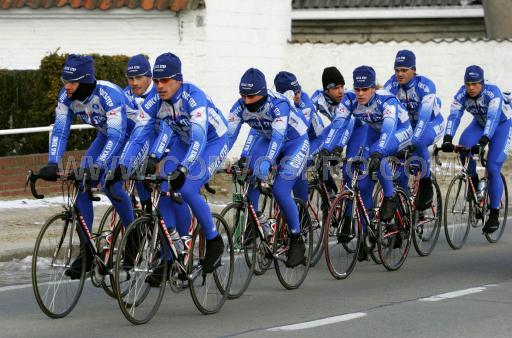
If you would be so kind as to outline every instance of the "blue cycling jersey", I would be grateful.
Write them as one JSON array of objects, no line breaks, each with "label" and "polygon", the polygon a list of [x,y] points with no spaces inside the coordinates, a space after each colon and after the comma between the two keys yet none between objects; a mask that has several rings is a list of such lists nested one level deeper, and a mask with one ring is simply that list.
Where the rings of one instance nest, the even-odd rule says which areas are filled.
[{"label": "blue cycling jersey", "polygon": [[312,140],[320,136],[324,128],[324,124],[322,120],[317,112],[316,106],[306,93],[302,91],[300,100],[299,104],[295,103],[295,107],[302,112],[306,120],[308,127],[308,136],[310,140]]},{"label": "blue cycling jersey", "polygon": [[446,135],[454,136],[459,125],[461,116],[466,110],[473,115],[475,121],[485,129],[483,135],[491,139],[498,125],[510,119],[512,115],[512,108],[504,99],[501,91],[498,86],[485,82],[480,93],[476,98],[469,97],[467,93],[464,84],[458,91],[455,96],[451,107],[446,130]]},{"label": "blue cycling jersey", "polygon": [[71,124],[75,116],[78,116],[84,123],[92,125],[100,132],[107,136],[107,140],[95,163],[105,169],[112,158],[124,144],[126,136],[129,135],[135,124],[134,120],[136,119],[135,109],[127,99],[120,87],[108,81],[97,81],[96,87],[91,95],[83,102],[76,100],[69,100],[64,89],[60,92],[56,109],[56,117],[50,140],[49,163],[59,163],[66,148]]},{"label": "blue cycling jersey", "polygon": [[312,101],[316,107],[317,111],[328,118],[331,122],[336,116],[336,111],[338,104],[333,101],[329,96],[325,94],[324,90],[320,89],[315,91],[311,97]]},{"label": "blue cycling jersey", "polygon": [[[149,154],[159,159],[163,157],[164,152],[171,140],[176,137],[189,146],[185,159],[181,164],[189,169],[196,161],[205,148],[206,143],[216,140],[227,133],[227,122],[220,110],[216,107],[210,98],[200,89],[191,83],[183,82],[177,92],[168,100],[162,100],[154,88],[143,102],[134,133],[129,142],[142,143],[157,127],[159,134],[150,149]],[[127,154],[128,159],[131,154]]]},{"label": "blue cycling jersey", "polygon": [[274,161],[279,154],[281,148],[286,141],[306,136],[308,131],[307,122],[302,112],[297,110],[288,100],[286,97],[278,93],[268,90],[267,102],[255,112],[250,112],[245,106],[242,99],[238,99],[233,106],[228,117],[229,125],[228,135],[229,137],[229,147],[231,148],[236,140],[243,122],[248,123],[253,134],[271,141],[266,155],[269,160]]},{"label": "blue cycling jersey", "polygon": [[393,135],[399,142],[405,142],[411,135],[411,128],[407,111],[393,94],[381,89],[377,91],[366,105],[358,104],[356,96],[353,91],[348,91],[343,97],[336,113],[336,117],[332,123],[332,127],[331,132],[325,142],[326,149],[331,150],[335,146],[331,143],[339,137],[338,133],[342,133],[348,124],[352,115],[358,120],[365,123],[374,130],[380,133],[380,137],[378,145],[375,150],[382,154],[387,152],[389,143]]},{"label": "blue cycling jersey", "polygon": [[415,75],[410,82],[404,85],[400,85],[395,75],[394,75],[385,83],[384,88],[396,96],[407,110],[409,115],[409,119],[412,126],[415,130],[413,136],[413,143],[421,139],[428,123],[434,121],[436,125],[442,124],[444,120],[441,113],[441,101],[436,95],[436,88],[434,83],[429,79],[423,76]]}]

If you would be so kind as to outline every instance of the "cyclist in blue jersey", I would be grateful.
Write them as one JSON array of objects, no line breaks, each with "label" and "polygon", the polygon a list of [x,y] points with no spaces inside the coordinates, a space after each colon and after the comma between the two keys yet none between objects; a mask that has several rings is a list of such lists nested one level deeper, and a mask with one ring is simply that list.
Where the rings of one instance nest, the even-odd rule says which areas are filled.
[{"label": "cyclist in blue jersey", "polygon": [[[48,164],[39,171],[40,177],[48,181],[56,181],[64,152],[66,148],[72,120],[77,116],[85,123],[92,125],[98,130],[98,134],[84,155],[80,165],[80,172],[85,173],[92,180],[92,184],[105,183],[105,172],[116,167],[116,161],[134,124],[135,115],[121,88],[109,82],[96,80],[94,74],[94,66],[92,57],[69,54],[63,69],[61,79],[64,85],[59,95],[56,110],[56,117],[50,140]],[[120,198],[120,201],[114,200],[107,190],[105,191],[120,217],[122,222],[126,226],[133,221],[133,211],[131,202],[129,197],[122,187],[122,182],[118,182],[109,189]],[[93,207],[92,202],[87,192],[80,192],[76,204],[87,226],[90,231],[93,223]],[[83,257],[79,256],[64,273],[73,279],[80,278]],[[87,271],[89,271],[92,261],[92,253],[86,250]]]},{"label": "cyclist in blue jersey", "polygon": [[[385,84],[384,88],[396,96],[407,110],[409,115],[409,119],[414,130],[411,142],[411,147],[413,151],[413,155],[423,159],[422,176],[419,183],[419,191],[417,196],[415,205],[417,209],[421,211],[427,209],[432,205],[433,189],[430,174],[430,155],[428,147],[436,142],[442,136],[444,129],[444,121],[441,111],[441,101],[436,95],[436,86],[432,81],[424,76],[416,75],[416,58],[414,52],[407,50],[400,50],[396,56],[394,65],[395,73]],[[408,192],[408,176],[402,173],[398,177],[400,185]]]},{"label": "cyclist in blue jersey", "polygon": [[[385,158],[394,155],[400,150],[409,145],[412,135],[412,131],[407,112],[396,97],[387,91],[376,89],[376,74],[372,67],[366,66],[360,66],[353,71],[354,92],[350,91],[346,93],[342,100],[332,128],[332,133],[342,133],[351,116],[364,122],[368,127],[364,143],[365,149],[363,156],[369,158],[368,169],[369,173],[377,172],[377,176],[383,188],[384,200],[380,209],[380,219],[386,222],[392,219],[397,205],[397,200],[393,186],[391,169],[388,162]],[[361,181],[359,186],[365,206],[370,210],[373,206],[372,194],[374,183],[367,174]],[[348,233],[341,233],[341,241],[350,238],[350,226],[345,226]],[[366,258],[366,247],[363,248],[360,258]],[[345,217],[344,222],[350,225],[351,221],[350,217]],[[331,147],[328,139],[325,146]]]},{"label": "cyclist in blue jersey", "polygon": [[[152,92],[153,87],[151,67],[147,58],[141,53],[130,58],[126,67],[126,76],[128,81],[128,85],[123,91],[133,107],[140,111],[141,105],[147,96]],[[128,142],[123,150],[120,162],[125,168],[132,167],[138,167],[142,165],[145,158],[153,141],[156,136],[156,132],[149,136],[142,145],[138,153],[134,154],[132,149],[128,147]],[[143,182],[137,182],[136,186],[141,204],[143,210],[150,211],[151,209],[150,193],[144,187]],[[120,173],[119,168],[115,175],[115,180],[119,178]],[[129,136],[133,137],[133,133]]]},{"label": "cyclist in blue jersey", "polygon": [[[325,139],[325,135],[323,132],[324,127],[323,122],[317,113],[315,106],[307,94],[302,89],[295,75],[289,72],[281,71],[276,76],[274,79],[274,84],[277,91],[282,94],[290,100],[298,111],[304,115],[308,128],[308,135],[310,146],[310,157],[319,151]],[[294,195],[307,203],[308,199],[308,183],[306,175],[306,165],[303,172],[299,177],[293,189]]]},{"label": "cyclist in blue jersey", "polygon": [[[193,84],[183,81],[180,58],[171,53],[165,53],[157,57],[153,70],[154,90],[150,93],[142,104],[135,131],[129,141],[128,148],[133,148],[135,153],[140,145],[158,129],[158,134],[149,149],[149,156],[154,168],[158,162],[164,158],[166,148],[171,149],[163,162],[160,171],[170,176],[170,186],[166,181],[162,185],[162,191],[171,191],[179,192],[186,203],[178,204],[168,196],[161,196],[158,208],[171,234],[175,233],[176,227],[180,236],[188,235],[191,218],[190,217],[189,206],[201,226],[206,239],[206,251],[202,270],[207,273],[213,272],[224,250],[224,243],[213,222],[209,206],[200,192],[201,187],[209,181],[218,167],[222,164],[228,152],[227,123],[222,113],[202,90]],[[153,286],[158,286],[164,268],[155,270],[146,280]],[[182,245],[181,241],[175,241],[175,245]]]},{"label": "cyclist in blue jersey", "polygon": [[[339,153],[346,145],[346,156],[351,157],[356,155],[359,148],[365,140],[367,127],[364,123],[352,117],[342,133],[334,133],[330,130],[334,127],[334,122],[340,102],[345,93],[344,87],[345,83],[344,78],[336,67],[328,67],[323,70],[322,79],[323,89],[316,91],[312,96],[312,100],[315,104],[319,113],[327,117],[331,123],[324,130],[324,138],[329,146],[327,148],[325,143],[320,147],[322,158]],[[329,172],[327,172],[327,177],[326,186],[336,194],[338,190]],[[344,182],[348,179],[348,173],[346,167],[343,171]],[[325,177],[325,171],[326,167],[322,165],[320,177]],[[353,137],[351,135],[358,135]]]},{"label": "cyclist in blue jersey", "polygon": [[[248,123],[251,129],[242,151],[240,163],[244,163],[254,170],[254,176],[264,180],[270,173],[273,164],[279,164],[273,187],[273,194],[285,217],[290,233],[290,248],[286,263],[287,267],[295,267],[304,261],[305,245],[300,235],[300,229],[298,209],[292,197],[292,190],[306,163],[309,152],[309,144],[307,130],[307,124],[303,114],[296,109],[287,98],[280,94],[267,89],[265,77],[262,72],[254,68],[250,68],[242,76],[239,87],[241,98],[236,101],[229,113],[229,136],[230,148],[234,144],[243,122]],[[251,186],[248,193],[254,208],[258,211],[258,203],[259,191],[257,187]]]},{"label": "cyclist in blue jersey", "polygon": [[[459,144],[468,147],[472,147],[473,153],[478,153],[488,145],[487,167],[489,183],[490,215],[482,230],[486,233],[491,233],[497,230],[499,226],[499,205],[503,190],[503,186],[500,174],[502,166],[508,154],[512,136],[511,108],[509,103],[505,102],[501,91],[497,86],[484,81],[484,70],[475,64],[466,68],[464,79],[464,84],[457,92],[451,107],[442,147],[443,151],[451,152],[454,148],[452,142],[464,111],[468,111],[473,116],[473,120],[460,136]],[[478,188],[478,177],[476,173],[476,162],[471,159],[469,169],[474,186]],[[464,162],[464,154],[462,158]]]}]

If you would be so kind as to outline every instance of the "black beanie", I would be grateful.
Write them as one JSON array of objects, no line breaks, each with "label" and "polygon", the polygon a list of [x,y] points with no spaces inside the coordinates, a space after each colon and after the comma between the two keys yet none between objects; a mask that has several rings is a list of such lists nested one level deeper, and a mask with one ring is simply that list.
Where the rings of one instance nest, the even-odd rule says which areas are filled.
[{"label": "black beanie", "polygon": [[328,67],[323,70],[322,79],[323,89],[325,90],[329,89],[338,85],[345,85],[345,82],[343,77],[339,70],[335,67]]}]

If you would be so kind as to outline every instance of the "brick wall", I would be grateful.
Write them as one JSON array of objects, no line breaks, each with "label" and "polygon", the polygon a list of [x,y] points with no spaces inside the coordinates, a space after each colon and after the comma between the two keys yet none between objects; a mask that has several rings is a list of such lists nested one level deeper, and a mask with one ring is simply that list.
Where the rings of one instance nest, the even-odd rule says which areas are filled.
[{"label": "brick wall", "polygon": [[[25,192],[24,190],[25,183],[28,170],[30,169],[36,172],[48,162],[48,154],[32,154],[32,155],[0,157],[0,177],[2,178],[0,182],[0,198],[9,197],[32,197],[29,186]],[[44,194],[53,193],[57,193],[61,191],[61,184],[50,182],[38,181],[37,184],[38,192]],[[64,164],[70,158],[75,158],[79,160],[84,151],[71,151],[65,153],[64,160]]]}]

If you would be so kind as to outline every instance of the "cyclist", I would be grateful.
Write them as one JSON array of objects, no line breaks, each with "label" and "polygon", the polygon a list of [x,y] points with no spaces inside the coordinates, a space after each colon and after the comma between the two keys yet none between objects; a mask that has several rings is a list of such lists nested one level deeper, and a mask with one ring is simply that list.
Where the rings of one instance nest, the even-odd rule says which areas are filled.
[{"label": "cyclist", "polygon": [[[126,67],[126,75],[128,82],[128,86],[123,90],[128,99],[137,110],[141,110],[141,105],[145,99],[153,90],[151,67],[147,58],[141,53],[130,58]],[[142,145],[136,149],[133,149],[132,143],[127,143],[122,153],[120,162],[126,168],[140,166],[147,155],[149,148],[157,134],[155,133],[148,137]],[[137,182],[136,186],[141,204],[143,210],[151,210],[150,193],[144,187],[143,182]],[[137,131],[136,128],[130,136],[133,140]],[[119,176],[119,171],[116,176]]]},{"label": "cyclist", "polygon": [[[409,50],[400,50],[396,56],[394,65],[395,73],[385,84],[384,88],[396,96],[407,110],[409,115],[409,119],[414,130],[411,142],[411,146],[414,155],[420,157],[425,165],[422,171],[422,177],[419,183],[419,190],[416,200],[415,206],[420,211],[427,209],[432,205],[433,189],[430,174],[430,156],[428,147],[436,142],[442,135],[444,128],[444,119],[441,113],[441,101],[436,95],[436,86],[429,78],[416,74],[416,58],[414,53]],[[400,185],[408,192],[408,175],[401,174],[398,178]]]},{"label": "cyclist", "polygon": [[[380,209],[380,218],[386,222],[392,219],[397,205],[397,200],[393,186],[391,170],[388,161],[382,159],[393,155],[410,144],[412,131],[407,112],[396,97],[386,90],[376,89],[376,75],[374,69],[368,66],[360,66],[353,71],[354,92],[350,91],[346,93],[342,100],[333,125],[332,133],[342,133],[351,116],[362,121],[369,126],[364,143],[365,149],[363,157],[370,158],[368,168],[369,173],[377,172],[377,176],[383,188],[384,200]],[[367,174],[361,181],[359,187],[365,206],[370,210],[373,206],[372,194],[374,183]],[[350,232],[342,234],[342,241],[350,238]],[[351,224],[351,219],[345,216],[344,223]],[[360,256],[366,258],[365,246]],[[343,229],[349,231],[350,226],[344,226]],[[326,147],[332,146],[326,140]]]},{"label": "cyclist", "polygon": [[[169,146],[170,150],[162,166],[162,171],[170,176],[170,186],[166,181],[162,185],[162,191],[179,191],[185,203],[179,204],[175,202],[168,196],[161,196],[158,209],[171,233],[177,229],[180,236],[188,235],[190,223],[189,206],[201,226],[206,239],[206,249],[203,270],[208,273],[212,272],[224,250],[224,243],[213,222],[209,206],[200,192],[201,187],[210,180],[216,170],[222,163],[228,151],[227,123],[221,112],[201,89],[190,83],[183,81],[180,58],[172,53],[165,53],[157,57],[153,69],[154,90],[148,95],[141,107],[134,136],[129,143],[142,144],[154,132],[154,128],[159,127],[159,133],[150,148],[149,156],[154,167],[164,156],[165,149]],[[152,286],[157,286],[163,271],[157,268],[147,279]]]},{"label": "cyclist", "polygon": [[[106,171],[115,167],[117,158],[120,154],[127,137],[133,127],[135,115],[121,88],[111,82],[96,80],[94,73],[93,57],[70,54],[67,58],[62,73],[61,79],[64,85],[58,97],[55,121],[51,135],[48,164],[39,171],[40,177],[48,181],[56,181],[58,177],[59,167],[64,152],[66,148],[71,124],[76,115],[84,122],[93,126],[98,130],[98,134],[82,158],[80,168],[92,181],[92,185],[97,185],[100,181],[104,187]],[[113,199],[108,190],[104,190],[120,216],[122,223],[126,226],[133,221],[133,210],[129,195],[123,190],[122,182],[118,182],[109,189],[119,197],[120,201]],[[87,192],[80,192],[77,199],[77,206],[90,232],[93,222],[93,207],[92,202]],[[83,257],[82,255],[73,261],[69,269],[65,271],[66,275],[74,279],[80,278]],[[87,264],[86,270],[89,271],[92,261],[92,253],[87,249],[85,253]]]},{"label": "cyclist", "polygon": [[[345,91],[344,87],[345,83],[344,77],[335,66],[324,68],[322,75],[322,82],[323,88],[314,92],[311,98],[316,107],[317,112],[325,116],[332,123],[335,117],[337,108],[343,96]],[[322,151],[322,159],[319,170],[319,176],[323,179],[326,186],[332,195],[336,194],[338,190],[330,171],[325,172],[327,162],[324,164],[323,158],[331,153],[334,149],[327,151],[323,150],[323,145],[313,150]],[[338,138],[334,144],[335,147],[343,148],[346,144],[351,134],[352,129],[347,128],[345,133]],[[331,125],[327,125],[323,131],[323,139],[327,138],[330,131]]]},{"label": "cyclist", "polygon": [[[285,96],[267,89],[265,77],[261,71],[251,67],[242,76],[239,87],[241,98],[237,100],[230,111],[229,118],[229,128],[230,148],[234,144],[243,122],[247,122],[251,129],[242,152],[239,163],[248,165],[254,172],[254,176],[264,180],[270,173],[273,164],[279,163],[278,171],[273,184],[273,194],[284,215],[290,231],[290,248],[286,264],[289,268],[296,266],[303,262],[305,250],[305,245],[300,235],[300,229],[298,209],[292,197],[292,189],[305,166],[309,152],[309,144],[307,132],[307,125],[304,115],[293,106]],[[258,210],[259,189],[252,185],[248,192],[255,209]]]},{"label": "cyclist", "polygon": [[[292,102],[296,109],[304,115],[308,128],[308,135],[310,146],[310,157],[318,152],[325,139],[324,127],[323,122],[319,116],[313,103],[307,94],[302,89],[295,75],[286,71],[280,71],[274,79],[274,83],[276,91],[284,95]],[[294,196],[307,203],[308,199],[308,183],[306,175],[306,165],[304,169],[293,188]]]},{"label": "cyclist", "polygon": [[[473,120],[461,135],[459,142],[463,147],[472,147],[472,153],[479,153],[482,148],[489,145],[489,152],[487,158],[487,169],[489,181],[490,215],[483,228],[483,233],[491,233],[497,230],[499,226],[499,205],[503,190],[503,186],[500,174],[502,166],[507,156],[512,137],[511,126],[511,107],[505,102],[501,91],[497,86],[484,81],[484,70],[475,64],[466,68],[464,78],[465,84],[457,91],[452,104],[442,147],[442,151],[451,152],[455,149],[452,142],[463,114],[466,110],[473,115]],[[478,179],[475,160],[471,159],[468,167],[474,186],[478,188]],[[461,155],[461,160],[465,161],[465,155]]]}]

